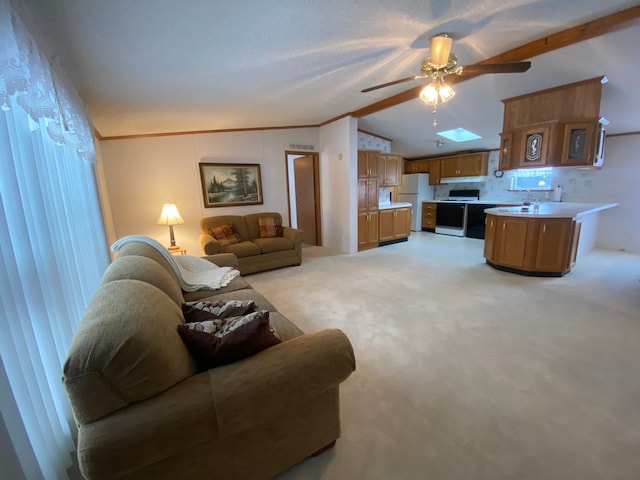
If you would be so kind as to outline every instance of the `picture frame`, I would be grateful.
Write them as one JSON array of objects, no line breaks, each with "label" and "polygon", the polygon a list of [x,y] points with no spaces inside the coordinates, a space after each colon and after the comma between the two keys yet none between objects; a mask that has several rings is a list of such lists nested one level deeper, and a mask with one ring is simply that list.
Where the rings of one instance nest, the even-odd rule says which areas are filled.
[{"label": "picture frame", "polygon": [[206,208],[252,205],[263,204],[260,164],[219,163],[200,163],[199,167],[204,206]]}]

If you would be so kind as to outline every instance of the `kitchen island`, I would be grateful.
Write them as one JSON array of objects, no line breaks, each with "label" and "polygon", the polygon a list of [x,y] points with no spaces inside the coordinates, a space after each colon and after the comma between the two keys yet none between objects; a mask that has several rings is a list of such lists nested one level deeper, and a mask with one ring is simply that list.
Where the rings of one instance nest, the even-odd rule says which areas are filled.
[{"label": "kitchen island", "polygon": [[542,276],[562,276],[569,272],[580,256],[594,248],[599,212],[617,206],[617,203],[589,203],[545,202],[538,205],[490,208],[486,210],[486,233],[484,247],[484,255],[487,264],[497,269],[523,275]]}]

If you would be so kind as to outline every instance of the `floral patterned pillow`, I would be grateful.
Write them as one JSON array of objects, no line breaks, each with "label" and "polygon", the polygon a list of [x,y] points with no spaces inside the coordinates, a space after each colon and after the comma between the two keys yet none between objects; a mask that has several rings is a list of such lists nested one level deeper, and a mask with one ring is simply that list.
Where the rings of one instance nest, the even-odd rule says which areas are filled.
[{"label": "floral patterned pillow", "polygon": [[227,245],[237,243],[241,241],[241,239],[237,232],[236,228],[233,224],[229,225],[225,224],[220,226],[209,229],[209,234],[215,238],[219,243],[223,245]]},{"label": "floral patterned pillow", "polygon": [[258,218],[260,237],[262,238],[279,237],[283,237],[283,229],[280,218],[272,217],[260,217]]}]

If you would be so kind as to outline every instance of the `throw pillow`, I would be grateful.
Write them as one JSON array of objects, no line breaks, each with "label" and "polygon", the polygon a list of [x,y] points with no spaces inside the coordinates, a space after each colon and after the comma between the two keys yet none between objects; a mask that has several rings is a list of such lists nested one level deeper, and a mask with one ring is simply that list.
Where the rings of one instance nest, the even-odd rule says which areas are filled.
[{"label": "throw pillow", "polygon": [[260,237],[262,238],[279,237],[283,237],[283,230],[280,218],[273,217],[269,216],[270,217],[260,217],[258,218]]},{"label": "throw pillow", "polygon": [[229,225],[225,224],[209,229],[209,234],[217,240],[223,245],[227,245],[237,243],[241,241],[241,239],[237,232],[236,228],[233,224]]},{"label": "throw pillow", "polygon": [[[211,314],[216,318],[235,317],[245,315],[256,310],[255,302],[252,300],[232,300],[228,301],[197,301],[182,303],[182,309],[186,323],[197,322],[210,319]],[[201,312],[205,312],[204,316]]]},{"label": "throw pillow", "polygon": [[269,323],[269,311],[260,310],[244,316],[221,319],[213,318],[209,320],[178,325],[178,331],[183,341],[196,360],[200,369],[204,370],[234,362],[255,354],[265,349],[281,342]]}]

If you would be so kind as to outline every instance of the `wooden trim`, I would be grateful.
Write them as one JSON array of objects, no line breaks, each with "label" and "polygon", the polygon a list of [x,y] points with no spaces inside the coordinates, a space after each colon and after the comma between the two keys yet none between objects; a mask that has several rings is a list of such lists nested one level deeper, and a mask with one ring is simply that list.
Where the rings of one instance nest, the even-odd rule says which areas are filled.
[{"label": "wooden trim", "polygon": [[358,131],[367,135],[373,136],[380,139],[391,142],[394,140],[387,138],[378,134],[373,133],[359,128]]},{"label": "wooden trim", "polygon": [[[640,23],[640,6],[636,6],[621,11],[542,38],[507,51],[477,63],[475,65],[491,64],[526,60],[539,55],[602,35],[626,28]],[[423,85],[421,85],[382,100],[351,113],[356,118],[363,117],[408,101],[418,97]],[[475,76],[463,76],[449,75],[446,82],[451,85],[474,78]]]},{"label": "wooden trim", "polygon": [[281,126],[259,127],[238,128],[189,131],[177,132],[166,132],[142,134],[137,134],[114,136],[102,136],[96,131],[100,140],[119,140],[128,139],[147,138],[171,136],[200,134],[213,133],[227,133],[253,131],[276,130],[311,128],[316,128],[321,125],[299,125],[297,126]]},{"label": "wooden trim", "polygon": [[607,133],[605,136],[606,138],[610,138],[623,136],[640,135],[640,131],[633,131],[629,132],[625,132],[612,134]]}]

